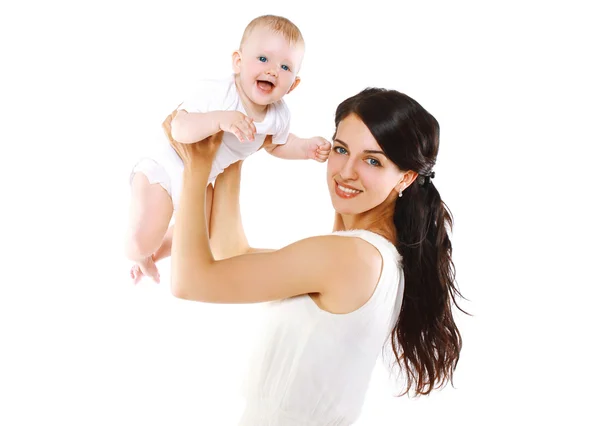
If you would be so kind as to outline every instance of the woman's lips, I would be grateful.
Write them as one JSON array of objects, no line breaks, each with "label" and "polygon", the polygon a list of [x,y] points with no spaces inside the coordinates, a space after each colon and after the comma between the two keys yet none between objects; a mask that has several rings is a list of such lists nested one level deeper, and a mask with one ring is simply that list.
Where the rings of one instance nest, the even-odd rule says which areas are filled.
[{"label": "woman's lips", "polygon": [[337,182],[335,182],[335,191],[338,196],[342,198],[347,199],[353,198],[360,194],[362,191],[357,190],[340,184]]}]

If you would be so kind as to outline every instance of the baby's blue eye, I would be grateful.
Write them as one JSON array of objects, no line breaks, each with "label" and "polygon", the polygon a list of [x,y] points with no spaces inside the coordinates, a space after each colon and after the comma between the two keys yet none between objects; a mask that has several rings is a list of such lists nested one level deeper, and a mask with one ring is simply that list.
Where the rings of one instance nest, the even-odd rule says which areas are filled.
[{"label": "baby's blue eye", "polygon": [[286,71],[288,71],[291,69],[286,65],[282,65],[282,69]]},{"label": "baby's blue eye", "polygon": [[340,146],[336,146],[334,149],[334,151],[340,154],[344,154],[347,153],[346,149]]},{"label": "baby's blue eye", "polygon": [[257,59],[259,59],[259,61],[263,62],[263,63],[267,61],[267,58],[263,56],[261,56]]}]

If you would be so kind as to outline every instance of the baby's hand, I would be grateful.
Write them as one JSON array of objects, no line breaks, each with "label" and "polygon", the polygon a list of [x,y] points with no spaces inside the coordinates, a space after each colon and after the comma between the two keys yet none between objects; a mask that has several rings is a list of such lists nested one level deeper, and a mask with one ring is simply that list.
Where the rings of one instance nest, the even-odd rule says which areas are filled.
[{"label": "baby's hand", "polygon": [[151,277],[156,283],[160,283],[160,275],[156,266],[153,256],[150,256],[142,261],[135,264],[131,267],[130,274],[134,284],[136,284],[145,276]]},{"label": "baby's hand", "polygon": [[250,142],[254,141],[254,136],[256,132],[256,128],[253,122],[253,119],[238,111],[221,111],[219,114],[219,126],[222,131],[233,133],[241,143],[245,140]]},{"label": "baby's hand", "polygon": [[331,149],[331,143],[325,139],[321,137],[314,137],[307,140],[306,158],[315,160],[322,163],[326,161],[330,153]]}]

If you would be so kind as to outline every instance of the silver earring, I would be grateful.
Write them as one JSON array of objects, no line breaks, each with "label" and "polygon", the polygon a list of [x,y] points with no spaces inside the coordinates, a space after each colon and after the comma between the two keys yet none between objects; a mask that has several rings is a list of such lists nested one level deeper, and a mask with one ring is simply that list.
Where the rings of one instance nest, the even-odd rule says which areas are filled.
[{"label": "silver earring", "polygon": [[402,197],[402,191],[399,191],[399,195],[398,196],[399,198]]}]

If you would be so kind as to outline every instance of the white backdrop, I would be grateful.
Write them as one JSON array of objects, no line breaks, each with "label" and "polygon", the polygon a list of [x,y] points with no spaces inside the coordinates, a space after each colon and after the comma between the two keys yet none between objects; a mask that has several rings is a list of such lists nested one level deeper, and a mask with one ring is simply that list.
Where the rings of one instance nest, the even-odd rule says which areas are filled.
[{"label": "white backdrop", "polygon": [[[3,195],[0,298],[0,425],[234,425],[244,405],[238,393],[253,336],[260,332],[260,306],[215,306],[176,300],[169,292],[169,261],[161,262],[162,284],[130,285],[122,247],[129,200],[128,174],[144,143],[199,78],[220,77],[230,72],[230,57],[248,20],[265,13],[286,15],[302,29],[307,45],[301,84],[287,99],[293,114],[292,131],[303,136],[332,136],[334,109],[339,102],[367,86],[391,87],[413,96],[440,121],[442,134],[435,183],[455,216],[454,248],[459,287],[470,300],[462,305],[475,316],[456,315],[465,344],[452,386],[420,399],[396,398],[382,368],[376,370],[359,425],[436,424],[478,425],[550,423],[597,424],[597,361],[598,321],[593,313],[598,299],[598,191],[594,186],[598,132],[598,19],[589,2],[381,2],[211,2],[178,0],[169,2],[97,1],[14,2],[0,6],[2,141],[0,145],[0,183]],[[244,164],[242,211],[248,238],[253,246],[280,247],[297,239],[331,230],[332,212],[324,180],[325,164],[283,161],[259,152]]]}]

